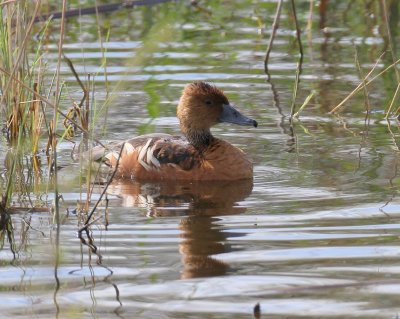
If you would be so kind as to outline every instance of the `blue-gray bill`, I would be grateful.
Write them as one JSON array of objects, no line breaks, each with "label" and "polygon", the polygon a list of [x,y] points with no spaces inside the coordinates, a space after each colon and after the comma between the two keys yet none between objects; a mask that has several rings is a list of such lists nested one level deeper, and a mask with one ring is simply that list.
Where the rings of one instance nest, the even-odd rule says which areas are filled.
[{"label": "blue-gray bill", "polygon": [[235,124],[242,125],[248,125],[252,126],[257,127],[258,125],[257,121],[254,120],[243,115],[232,106],[229,104],[224,104],[223,107],[223,111],[219,118],[219,121],[222,122]]}]

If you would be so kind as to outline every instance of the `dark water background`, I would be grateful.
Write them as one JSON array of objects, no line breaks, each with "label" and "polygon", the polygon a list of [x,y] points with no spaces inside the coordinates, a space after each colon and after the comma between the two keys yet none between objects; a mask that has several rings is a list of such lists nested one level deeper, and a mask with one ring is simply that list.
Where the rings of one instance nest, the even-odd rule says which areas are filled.
[{"label": "dark water background", "polygon": [[[368,87],[370,114],[366,117],[366,99],[362,91],[350,99],[341,115],[329,115],[329,111],[361,82],[355,61],[356,50],[363,75],[367,74],[381,54],[389,48],[387,34],[378,1],[330,1],[325,12],[314,2],[311,29],[307,29],[310,13],[309,1],[296,1],[305,54],[296,103],[299,107],[313,90],[314,97],[291,127],[288,119],[298,60],[298,47],[289,3],[284,2],[281,20],[270,58],[270,82],[264,72],[264,58],[276,7],[275,1],[200,1],[201,10],[183,2],[120,11],[99,16],[104,45],[98,39],[98,24],[94,15],[68,19],[65,51],[83,80],[89,72],[94,78],[95,132],[104,140],[120,140],[146,132],[180,133],[174,111],[183,86],[193,80],[207,80],[222,88],[241,111],[260,122],[257,129],[223,125],[215,127],[214,134],[242,148],[254,161],[254,183],[158,184],[116,181],[109,188],[107,213],[102,203],[91,231],[92,241],[81,242],[77,236],[81,218],[72,212],[78,201],[85,197],[86,188],[80,186],[80,166],[70,159],[71,144],[65,141],[60,143],[59,162],[64,167],[59,173],[59,187],[63,197],[59,243],[53,213],[18,211],[11,215],[15,248],[14,253],[5,237],[0,252],[0,318],[253,318],[253,306],[260,302],[262,318],[291,318],[304,317],[327,318],[395,318],[399,315],[400,267],[400,202],[398,196],[399,134],[396,120],[384,120],[384,111],[391,101],[397,85],[394,73],[387,73]],[[68,108],[73,100],[81,100],[82,93],[67,65],[63,65],[63,79],[66,85],[64,107]],[[396,1],[386,1],[392,13],[390,26],[395,50],[398,26]],[[56,42],[50,41],[47,56],[49,74],[54,71],[57,55]],[[33,200],[52,200],[52,196],[45,197],[46,185],[40,185],[32,195]],[[378,62],[379,71],[393,62],[389,52]],[[102,107],[107,98],[107,89],[111,98],[107,112]],[[94,189],[94,201],[102,189]],[[109,40],[103,39],[110,28]],[[101,67],[104,56],[107,68]],[[2,154],[8,145],[2,144]]]}]

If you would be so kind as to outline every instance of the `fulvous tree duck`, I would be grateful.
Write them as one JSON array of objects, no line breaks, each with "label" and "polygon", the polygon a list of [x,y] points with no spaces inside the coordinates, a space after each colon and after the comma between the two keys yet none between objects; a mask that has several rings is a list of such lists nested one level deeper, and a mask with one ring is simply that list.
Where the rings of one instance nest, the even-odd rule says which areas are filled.
[{"label": "fulvous tree duck", "polygon": [[248,159],[243,151],[223,140],[216,138],[211,134],[210,129],[213,125],[223,122],[257,127],[257,122],[243,115],[232,106],[223,92],[215,86],[199,81],[187,85],[184,89],[177,108],[177,114],[184,137],[165,134],[150,134],[139,136],[113,146],[100,150],[99,146],[93,154],[94,159],[103,159],[107,165],[117,169],[118,177],[131,178],[138,180],[177,180],[196,181],[252,179],[253,175],[253,163]]}]

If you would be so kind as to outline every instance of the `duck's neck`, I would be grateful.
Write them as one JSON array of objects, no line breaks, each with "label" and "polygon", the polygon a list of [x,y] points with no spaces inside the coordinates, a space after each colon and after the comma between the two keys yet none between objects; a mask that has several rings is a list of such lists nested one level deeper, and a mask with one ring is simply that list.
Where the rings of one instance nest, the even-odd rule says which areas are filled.
[{"label": "duck's neck", "polygon": [[192,144],[196,149],[201,150],[203,150],[209,146],[211,145],[215,138],[212,135],[209,129],[193,130],[184,130],[185,135],[191,145]]}]

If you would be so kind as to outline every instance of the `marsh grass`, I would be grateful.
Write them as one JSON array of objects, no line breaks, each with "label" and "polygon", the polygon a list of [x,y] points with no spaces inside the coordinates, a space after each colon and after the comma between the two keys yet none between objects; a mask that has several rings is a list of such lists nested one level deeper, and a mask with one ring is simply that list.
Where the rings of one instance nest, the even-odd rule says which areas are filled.
[{"label": "marsh grass", "polygon": [[[290,117],[292,120],[295,114],[296,100],[298,92],[303,61],[304,56],[304,52],[301,37],[301,30],[296,11],[296,6],[294,0],[291,0],[290,5],[290,10],[294,21],[296,33],[296,39],[298,44],[299,54],[296,70],[296,76],[293,90],[290,115]],[[271,82],[270,74],[268,68],[269,59],[273,44],[279,24],[282,9],[283,1],[279,0],[277,4],[276,12],[274,18],[271,35],[268,44],[264,61],[264,71],[267,76],[267,82]],[[296,112],[297,116],[298,116],[299,112]],[[309,8],[312,10],[312,7]]]},{"label": "marsh grass", "polygon": [[[369,98],[369,94],[374,94],[373,90],[369,91],[368,87],[373,83],[379,81],[383,81],[386,85],[388,90],[385,103],[378,112],[384,114],[386,119],[392,118],[400,116],[400,108],[399,104],[400,96],[400,73],[398,69],[400,61],[396,54],[396,44],[394,40],[397,34],[398,16],[395,12],[400,5],[395,1],[387,0],[378,0],[367,5],[362,9],[366,10],[365,15],[370,14],[375,16],[379,25],[380,34],[384,43],[384,51],[377,59],[373,67],[368,71],[363,70],[362,63],[357,54],[355,61],[355,68],[361,80],[360,84],[346,96],[336,105],[331,107],[330,114],[338,114],[344,111],[348,101],[362,90],[364,94],[365,113],[369,114],[372,108]],[[295,73],[296,76],[293,87],[289,121],[299,116],[299,114],[309,102],[309,98],[314,94],[310,93],[301,107],[296,111],[296,101],[301,79],[303,57],[304,53],[301,38],[301,31],[300,24],[297,18],[295,1],[288,1],[294,23],[299,52],[299,57]],[[271,76],[268,69],[268,65],[272,48],[280,23],[283,1],[277,1],[275,16],[271,26],[272,31],[267,46],[264,62],[264,70],[267,75],[267,82],[272,85]],[[313,45],[313,40],[312,33],[315,1],[309,0],[309,12],[306,29],[307,43],[310,49]],[[318,26],[322,32],[326,25],[326,20],[334,6],[328,5],[328,1],[322,1],[318,4],[320,22]],[[349,7],[358,5],[358,2],[349,2]],[[312,51],[310,51],[310,56],[306,58],[312,60]],[[385,67],[380,66],[383,60]]]},{"label": "marsh grass", "polygon": [[[19,252],[15,243],[13,227],[13,214],[23,212],[46,212],[56,228],[55,237],[55,254],[58,265],[59,259],[58,241],[62,216],[60,210],[62,206],[62,197],[59,191],[57,149],[60,142],[64,140],[71,140],[71,150],[78,136],[85,150],[92,142],[102,144],[91,133],[97,126],[97,120],[102,118],[95,112],[94,84],[93,77],[88,75],[86,81],[81,79],[75,70],[73,62],[66,57],[63,50],[65,27],[64,14],[59,23],[51,20],[41,21],[34,18],[41,14],[41,1],[14,1],[0,4],[0,13],[2,17],[0,21],[0,89],[1,93],[0,104],[0,119],[4,126],[2,147],[5,151],[5,168],[0,185],[2,196],[0,200],[0,250],[7,242],[14,255]],[[81,169],[79,176],[82,195],[85,199],[77,202],[76,212],[78,217],[78,224],[91,224],[99,220],[98,215],[91,221],[87,217],[90,211],[95,212],[99,202],[91,209],[91,198],[94,186],[91,169]],[[62,64],[67,65],[82,89],[82,97],[80,101],[72,101],[68,94],[68,86],[63,81],[60,70]],[[58,53],[54,73],[50,73],[46,65],[47,43],[58,43]],[[102,66],[105,71],[106,57],[103,42],[101,42],[103,55]],[[66,0],[62,0],[62,12],[66,13]],[[101,218],[107,224],[107,214]],[[106,113],[106,106],[100,110]],[[55,40],[54,33],[59,35]],[[28,224],[26,231],[31,229]]]},{"label": "marsh grass", "polygon": [[[31,11],[28,1],[16,1],[0,7],[0,13],[2,17],[0,24],[0,50],[1,54],[0,63],[1,67],[8,72],[10,76],[2,72],[0,76],[1,89],[2,95],[0,101],[1,108],[6,120],[6,131],[8,140],[15,141],[19,139],[30,131],[36,132],[35,126],[38,119],[35,115],[35,110],[34,103],[35,98],[31,91],[28,91],[21,85],[22,83],[36,91],[40,90],[40,86],[42,82],[42,73],[40,59],[40,45],[38,45],[33,63],[30,63],[29,52],[29,42],[33,32],[33,18],[28,16]],[[39,0],[34,7],[34,14],[38,13],[40,6]],[[18,78],[18,82],[13,80]]]},{"label": "marsh grass", "polygon": [[[384,74],[392,69],[398,67],[396,66],[400,63],[400,59],[396,60],[396,61],[385,68],[374,76],[372,76],[372,74],[375,70],[380,60],[384,54],[383,52],[382,54],[378,59],[372,68],[365,76],[362,80],[362,82],[348,95],[338,104],[330,111],[330,113],[334,113],[338,112],[344,108],[346,102],[356,94],[372,83],[378,79],[380,79]],[[387,116],[391,115],[387,113]]]},{"label": "marsh grass", "polygon": [[[368,86],[378,80],[383,80],[385,83],[385,76],[390,78],[390,85],[395,88],[393,92],[388,92],[387,103],[389,104],[382,106],[382,110],[385,115],[385,119],[387,120],[392,117],[399,117],[400,113],[400,106],[395,107],[399,103],[400,81],[400,76],[398,66],[400,63],[400,59],[396,57],[395,44],[392,36],[395,32],[394,28],[398,25],[398,16],[389,10],[393,10],[392,5],[396,5],[395,1],[389,1],[390,6],[387,6],[387,1],[383,0],[380,0],[377,8],[370,7],[370,10],[376,11],[374,14],[381,17],[379,25],[380,25],[381,35],[385,43],[386,50],[379,56],[371,70],[364,76],[357,52],[356,51],[355,63],[361,82],[356,88],[352,91],[338,104],[331,109],[330,113],[333,114],[343,111],[348,100],[361,91],[363,91],[364,95],[365,113],[368,115],[372,109],[370,104]],[[378,64],[382,61],[384,57],[388,57],[389,64],[386,61],[384,69],[377,72],[374,71],[378,69]],[[390,72],[392,72],[394,76],[390,76]]]},{"label": "marsh grass", "polygon": [[[36,38],[34,51],[32,52],[33,27],[34,19],[40,8],[40,1],[35,2],[23,1],[17,1],[0,4],[0,14],[2,18],[0,22],[0,82],[1,96],[0,100],[1,118],[4,127],[3,131],[8,145],[6,183],[2,192],[3,196],[1,202],[3,211],[10,206],[13,193],[16,189],[29,198],[31,188],[29,182],[36,186],[41,176],[40,162],[37,156],[39,149],[39,144],[45,123],[44,119],[43,106],[37,97],[42,89],[44,79],[45,65],[42,60],[43,40],[46,34],[48,23],[44,23],[43,27]],[[28,144],[31,161],[24,162],[30,166],[26,168],[22,160]],[[24,173],[32,173],[32,177],[26,178],[22,177]]]},{"label": "marsh grass", "polygon": [[[47,36],[49,21],[44,22],[38,30],[34,25],[34,18],[39,13],[41,6],[41,1],[13,1],[0,4],[0,89],[1,93],[0,104],[0,115],[3,126],[3,133],[2,148],[6,149],[4,161],[5,169],[1,186],[2,197],[0,203],[0,247],[4,247],[7,241],[15,259],[19,250],[23,249],[23,239],[16,243],[14,236],[13,213],[22,211],[40,209],[47,204],[45,199],[40,199],[43,193],[42,184],[48,182],[43,179],[41,159],[39,155],[40,149],[40,142],[48,128],[46,120],[46,107],[39,98],[44,86],[46,65],[43,61],[44,41]],[[27,227],[23,227],[22,238],[28,238],[27,233],[30,228],[29,223],[25,223]],[[45,211],[50,212],[50,207]]]},{"label": "marsh grass", "polygon": [[[1,96],[0,102],[2,121],[5,125],[4,131],[7,140],[12,147],[9,151],[9,155],[12,159],[7,168],[5,189],[1,203],[3,212],[10,204],[13,191],[18,186],[20,161],[16,158],[22,154],[25,135],[30,135],[32,143],[32,155],[37,154],[39,140],[41,133],[41,123],[43,118],[40,114],[39,105],[35,98],[35,92],[39,92],[42,82],[43,66],[41,62],[40,45],[35,53],[32,64],[29,54],[29,44],[33,31],[33,18],[28,12],[38,13],[41,2],[36,2],[33,12],[27,1],[18,1],[0,5],[0,14],[2,18],[0,22],[0,64],[1,70],[0,74]],[[38,174],[39,170],[37,163],[33,166]]]},{"label": "marsh grass", "polygon": [[[82,84],[83,97],[81,103],[72,103],[71,109],[65,113],[59,105],[65,105],[65,87],[60,74],[61,63],[65,61],[63,51],[64,20],[61,21],[59,30],[57,67],[53,75],[49,74],[46,64],[47,42],[53,40],[49,33],[50,29],[54,30],[51,20],[41,22],[34,26],[35,17],[41,13],[41,1],[13,1],[0,4],[0,13],[2,18],[0,22],[0,86],[1,96],[0,101],[1,121],[4,126],[3,131],[4,135],[2,148],[6,149],[5,156],[5,170],[0,187],[2,195],[0,202],[1,225],[2,231],[11,230],[7,223],[11,220],[11,214],[21,208],[28,208],[33,212],[37,209],[41,211],[44,205],[54,212],[53,221],[59,224],[59,208],[57,146],[60,141],[79,135],[83,132],[85,139],[89,139],[90,97],[86,88]],[[46,201],[50,192],[54,192],[53,200]],[[76,74],[71,64],[71,72]],[[0,239],[10,238],[10,234]],[[63,13],[66,9],[64,0]]]}]

